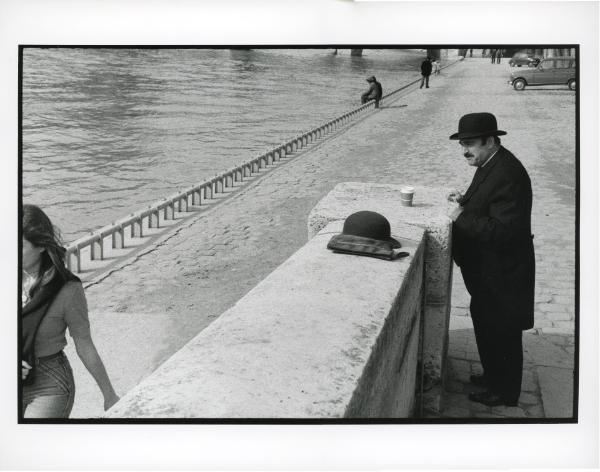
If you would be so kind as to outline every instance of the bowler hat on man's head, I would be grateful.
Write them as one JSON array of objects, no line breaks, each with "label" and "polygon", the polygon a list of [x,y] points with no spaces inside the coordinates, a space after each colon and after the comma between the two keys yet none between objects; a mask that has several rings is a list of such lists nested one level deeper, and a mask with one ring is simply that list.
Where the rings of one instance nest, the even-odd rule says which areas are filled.
[{"label": "bowler hat on man's head", "polygon": [[371,76],[367,78],[366,81],[368,82],[372,82],[376,81],[376,80],[375,76]]},{"label": "bowler hat on man's head", "polygon": [[498,130],[496,118],[493,114],[485,112],[480,113],[472,113],[462,116],[459,121],[458,129],[458,133],[451,135],[449,139],[453,140],[457,140],[481,137],[506,135],[506,131]]}]

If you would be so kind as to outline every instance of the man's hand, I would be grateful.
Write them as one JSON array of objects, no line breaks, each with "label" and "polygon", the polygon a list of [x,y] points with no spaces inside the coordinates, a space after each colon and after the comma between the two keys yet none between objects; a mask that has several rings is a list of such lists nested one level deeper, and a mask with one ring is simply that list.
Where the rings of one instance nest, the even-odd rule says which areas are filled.
[{"label": "man's hand", "polygon": [[454,223],[458,217],[464,210],[462,206],[458,206],[457,208],[453,210],[453,211],[449,216],[452,220]]},{"label": "man's hand", "polygon": [[448,201],[454,202],[458,202],[459,199],[462,198],[463,195],[457,190],[452,190],[447,197]]},{"label": "man's hand", "polygon": [[32,368],[26,361],[22,361],[22,380],[24,380],[27,376]]}]

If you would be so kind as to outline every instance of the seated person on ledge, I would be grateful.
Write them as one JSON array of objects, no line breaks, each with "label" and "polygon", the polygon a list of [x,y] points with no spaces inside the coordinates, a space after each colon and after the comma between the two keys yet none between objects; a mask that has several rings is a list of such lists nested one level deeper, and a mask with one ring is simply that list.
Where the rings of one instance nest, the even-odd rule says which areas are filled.
[{"label": "seated person on ledge", "polygon": [[369,84],[370,82],[370,87],[366,92],[361,95],[361,103],[364,104],[371,100],[375,100],[375,108],[379,108],[379,102],[382,97],[382,87],[380,83],[376,79],[374,76],[372,76],[366,79]]}]

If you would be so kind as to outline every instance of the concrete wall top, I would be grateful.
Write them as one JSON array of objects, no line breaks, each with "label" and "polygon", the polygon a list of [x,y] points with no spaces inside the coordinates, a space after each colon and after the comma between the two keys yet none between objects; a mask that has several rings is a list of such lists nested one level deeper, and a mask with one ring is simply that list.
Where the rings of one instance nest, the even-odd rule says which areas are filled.
[{"label": "concrete wall top", "polygon": [[413,224],[426,229],[425,270],[425,319],[423,356],[424,370],[433,383],[440,383],[443,375],[443,367],[446,351],[451,301],[452,261],[451,253],[452,249],[451,239],[452,221],[448,216],[458,204],[446,200],[451,189],[411,185],[415,190],[412,207],[401,206],[401,188],[405,185],[347,182],[336,185],[310,212],[308,220],[308,237],[311,237],[332,221],[343,221],[352,213],[363,210],[375,211],[385,216],[390,223],[392,235],[402,237],[405,224]]},{"label": "concrete wall top", "polygon": [[404,224],[415,225],[426,229],[427,246],[426,251],[427,302],[448,304],[452,265],[451,254],[451,237],[452,221],[448,216],[458,204],[446,201],[450,189],[419,186],[412,186],[415,190],[412,207],[401,206],[401,185],[348,182],[337,184],[313,209],[308,216],[308,237],[311,237],[332,221],[343,220],[352,213],[363,210],[375,211],[386,217],[390,223],[392,236],[402,237],[401,229]]},{"label": "concrete wall top", "polygon": [[404,238],[403,246],[411,256],[394,261],[334,253],[325,248],[332,235],[341,232],[342,221],[331,224],[299,250],[140,384],[127,394],[106,414],[106,418],[328,418],[343,417],[390,310],[412,272],[413,255],[424,245],[424,230],[416,226],[404,225],[396,228]]},{"label": "concrete wall top", "polygon": [[310,239],[331,221],[342,219],[355,212],[364,210],[375,211],[385,216],[390,223],[393,235],[401,236],[396,229],[396,225],[408,222],[426,229],[449,228],[450,222],[448,216],[457,205],[446,200],[451,188],[437,188],[411,185],[415,190],[412,207],[405,207],[401,205],[400,189],[404,186],[399,185],[353,182],[344,182],[335,186],[333,190],[315,206],[308,216],[308,235]]}]

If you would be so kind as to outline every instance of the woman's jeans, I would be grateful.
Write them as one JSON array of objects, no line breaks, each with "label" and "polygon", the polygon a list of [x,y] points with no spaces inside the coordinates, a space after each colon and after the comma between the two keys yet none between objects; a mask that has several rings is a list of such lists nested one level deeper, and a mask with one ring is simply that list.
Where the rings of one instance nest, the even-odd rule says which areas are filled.
[{"label": "woman's jeans", "polygon": [[67,357],[61,352],[58,356],[47,359],[41,358],[36,363],[33,384],[23,386],[23,398],[22,405],[24,418],[68,418],[74,403],[75,389],[73,374]]}]

